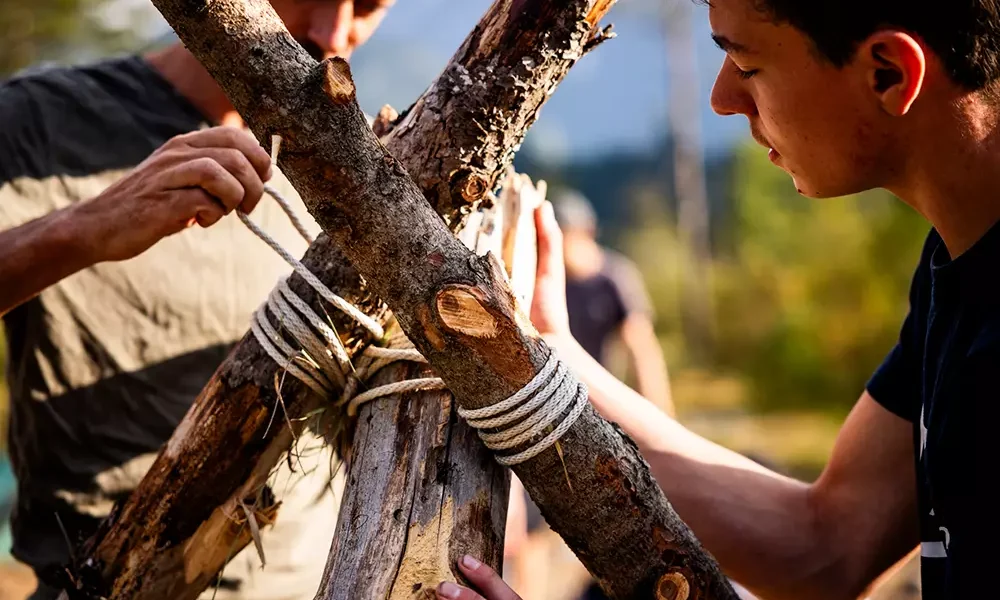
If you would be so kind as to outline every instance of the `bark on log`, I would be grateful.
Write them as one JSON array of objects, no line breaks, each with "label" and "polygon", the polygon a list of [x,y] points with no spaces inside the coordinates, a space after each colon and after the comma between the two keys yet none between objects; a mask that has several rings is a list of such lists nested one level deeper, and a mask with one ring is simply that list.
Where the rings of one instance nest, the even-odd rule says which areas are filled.
[{"label": "bark on log", "polygon": [[[429,360],[463,407],[480,408],[502,400],[527,384],[547,361],[549,350],[517,305],[496,260],[476,258],[458,241],[426,201],[420,189],[367,126],[356,101],[348,64],[336,58],[317,65],[293,41],[265,0],[153,0],[161,12],[225,90],[260,140],[279,134],[285,141],[281,166],[316,219],[381,298],[387,299],[404,331]],[[667,502],[634,445],[589,407],[562,440],[563,456],[551,449],[514,469],[554,530],[558,531],[610,595],[616,598],[737,598],[721,572]],[[569,45],[542,32],[538,60],[524,68],[535,69],[581,55],[592,38],[588,17],[610,5],[609,0],[503,0],[498,15],[507,20],[569,13]]]},{"label": "bark on log", "polygon": [[[309,413],[319,403],[306,387],[287,377],[282,388],[284,410],[279,407],[275,382],[280,370],[249,334],[221,365],[131,498],[108,518],[75,563],[67,589],[73,596],[119,598],[192,598],[209,585],[230,556],[251,542],[240,503],[249,505],[262,525],[274,517],[275,499],[263,490],[267,475],[291,446],[292,430],[267,424],[283,422],[285,410],[297,429],[296,418]],[[536,2],[522,3],[514,12],[508,0],[495,4],[435,83],[392,129],[384,116],[378,126],[393,133],[385,143],[407,171],[424,181],[423,192],[455,229],[464,214],[492,188],[545,100],[581,54],[580,41],[589,48],[603,38],[595,26],[613,2],[596,2],[581,21],[578,7],[557,7]],[[297,141],[299,101],[294,94],[307,80],[316,85],[315,63],[301,52],[274,17],[265,1],[243,7],[251,12],[232,11],[224,2],[208,9],[203,2],[160,3],[189,46],[203,58],[217,48],[223,54],[209,66],[265,145],[271,132],[284,135],[280,164],[311,162]],[[308,251],[303,262],[338,294],[383,320],[388,313],[325,234]],[[478,463],[484,467],[468,477],[491,482],[494,462],[481,463],[484,449],[463,426],[452,423],[453,456],[462,469]],[[330,312],[352,354],[368,342],[363,331],[336,312]],[[473,523],[481,530],[502,528],[505,504],[491,505],[488,524]],[[291,287],[318,310],[322,305],[297,274],[290,279]],[[292,51],[287,74],[270,62],[277,52]],[[480,545],[464,547],[485,557],[497,555],[486,535]],[[212,27],[211,37],[191,39],[190,33],[205,24]],[[329,127],[308,144],[332,138]],[[226,74],[234,63],[248,72]],[[493,486],[492,497],[506,496]]]}]

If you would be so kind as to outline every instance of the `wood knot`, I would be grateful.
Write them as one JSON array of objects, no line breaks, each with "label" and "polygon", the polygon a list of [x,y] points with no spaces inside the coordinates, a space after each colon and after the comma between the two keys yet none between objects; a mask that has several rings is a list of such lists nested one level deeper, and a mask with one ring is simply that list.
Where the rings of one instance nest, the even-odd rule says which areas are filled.
[{"label": "wood knot", "polygon": [[446,327],[458,333],[478,338],[485,337],[494,337],[497,333],[497,321],[483,306],[468,286],[447,288],[437,295],[437,310],[440,318]]},{"label": "wood knot", "polygon": [[323,89],[334,102],[343,104],[353,100],[355,89],[348,63],[339,57],[333,57],[324,60],[321,64],[323,71]]},{"label": "wood knot", "polygon": [[675,572],[671,572],[663,575],[658,581],[656,591],[656,600],[687,600],[690,594],[690,585],[686,578],[681,573]]},{"label": "wood knot", "polygon": [[484,198],[488,191],[488,184],[485,178],[475,173],[469,173],[458,179],[458,190],[463,199],[470,204],[476,203]]}]

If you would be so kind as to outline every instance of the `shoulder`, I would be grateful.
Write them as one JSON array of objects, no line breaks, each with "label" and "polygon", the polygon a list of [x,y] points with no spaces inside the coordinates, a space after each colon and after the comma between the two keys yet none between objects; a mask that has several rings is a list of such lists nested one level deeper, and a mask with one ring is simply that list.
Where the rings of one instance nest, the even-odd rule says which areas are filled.
[{"label": "shoulder", "polygon": [[604,248],[604,263],[602,267],[601,274],[616,293],[626,313],[638,312],[648,314],[652,314],[652,303],[641,272],[636,263],[626,256],[615,250]]},{"label": "shoulder", "polygon": [[43,66],[22,71],[0,84],[0,182],[24,177],[42,179],[52,175],[87,175],[107,170],[133,167],[169,137],[197,127],[199,120],[175,91],[138,56],[124,56],[81,66]]},{"label": "shoulder", "polygon": [[602,265],[601,274],[617,285],[627,287],[642,286],[642,275],[636,263],[628,257],[621,253],[615,250],[607,248],[603,248],[604,258],[604,264]]},{"label": "shoulder", "polygon": [[943,242],[936,231],[932,229],[927,236],[910,284],[908,310],[900,328],[897,341],[869,379],[865,387],[876,402],[904,419],[914,421],[919,413],[922,376],[922,361],[930,300],[931,272],[931,260],[934,253]]}]

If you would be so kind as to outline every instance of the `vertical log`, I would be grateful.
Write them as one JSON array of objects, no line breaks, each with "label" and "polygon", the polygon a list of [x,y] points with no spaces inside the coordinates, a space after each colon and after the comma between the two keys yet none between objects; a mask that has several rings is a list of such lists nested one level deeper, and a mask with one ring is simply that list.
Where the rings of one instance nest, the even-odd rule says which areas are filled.
[{"label": "vertical log", "polygon": [[[498,569],[502,566],[505,519],[510,486],[509,474],[484,447],[473,430],[459,419],[450,392],[422,392],[381,399],[362,409],[351,452],[352,459],[335,537],[317,600],[347,600],[355,598],[432,598],[437,582],[461,577],[454,567],[458,558],[468,552]],[[479,253],[502,250],[508,259],[507,274],[520,284],[520,296],[530,301],[535,259],[533,209],[540,200],[530,182],[509,176],[500,197],[491,209],[475,213],[461,236],[465,244]],[[380,372],[372,385],[432,375],[426,367],[394,365]],[[514,269],[530,269],[531,277],[522,277]]]}]

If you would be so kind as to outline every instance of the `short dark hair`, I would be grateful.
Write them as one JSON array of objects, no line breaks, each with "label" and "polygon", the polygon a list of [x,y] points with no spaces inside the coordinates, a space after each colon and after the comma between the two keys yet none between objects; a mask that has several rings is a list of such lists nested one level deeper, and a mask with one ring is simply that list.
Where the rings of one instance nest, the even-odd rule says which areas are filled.
[{"label": "short dark hair", "polygon": [[853,57],[859,44],[880,28],[888,27],[901,29],[918,38],[939,56],[953,81],[971,92],[993,87],[1000,78],[1000,0],[752,0],[758,9],[776,21],[794,26],[811,38],[820,54],[837,66],[845,66]]}]

